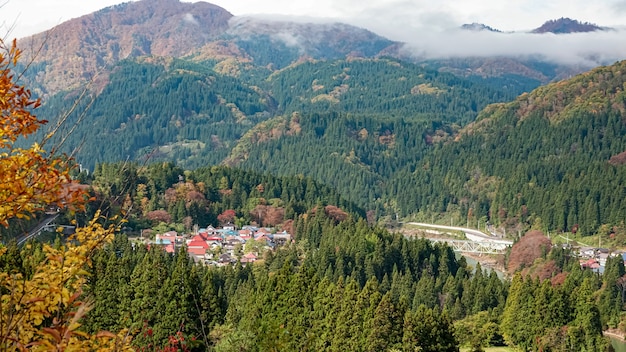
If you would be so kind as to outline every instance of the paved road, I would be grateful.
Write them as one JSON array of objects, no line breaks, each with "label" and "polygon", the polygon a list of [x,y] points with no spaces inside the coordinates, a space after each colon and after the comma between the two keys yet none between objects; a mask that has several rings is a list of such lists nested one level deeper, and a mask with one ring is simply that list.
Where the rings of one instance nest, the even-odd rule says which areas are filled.
[{"label": "paved road", "polygon": [[625,342],[625,338],[623,334],[617,333],[616,333],[612,331],[605,330],[604,332],[603,330],[603,335],[617,339],[622,342]]},{"label": "paved road", "polygon": [[440,229],[458,231],[464,232],[467,238],[472,241],[481,242],[487,241],[490,242],[495,242],[512,245],[513,241],[504,240],[484,233],[478,230],[474,229],[460,227],[432,224],[413,222],[408,222],[404,224]]},{"label": "paved road", "polygon": [[59,215],[57,212],[56,214],[54,214],[48,215],[44,218],[27,234],[21,235],[16,238],[18,246],[19,245],[21,245],[31,238],[37,236],[41,231],[44,228],[56,219]]}]

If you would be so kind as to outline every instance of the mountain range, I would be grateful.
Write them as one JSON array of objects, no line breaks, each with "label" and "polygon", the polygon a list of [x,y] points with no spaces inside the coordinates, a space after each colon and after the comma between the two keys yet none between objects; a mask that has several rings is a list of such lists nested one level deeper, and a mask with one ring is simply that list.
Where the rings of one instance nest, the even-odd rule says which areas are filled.
[{"label": "mountain range", "polygon": [[[530,33],[539,33],[537,34],[545,33],[562,34],[581,33],[613,30],[612,28],[606,27],[602,27],[586,22],[584,23],[574,19],[562,17],[562,18],[547,21],[539,27],[530,31]],[[463,24],[460,29],[475,31],[486,31],[502,33],[501,30],[493,28],[488,25],[480,23],[473,23],[469,24]]]},{"label": "mountain range", "polygon": [[[305,175],[333,187],[352,202],[379,215],[417,216],[446,214],[458,218],[484,218],[511,229],[534,225],[563,231],[575,228],[588,235],[607,223],[617,225],[626,205],[616,187],[626,179],[620,156],[626,149],[626,129],[624,125],[624,62],[591,70],[575,61],[565,64],[530,56],[433,57],[411,51],[405,43],[390,40],[365,29],[341,23],[323,23],[235,17],[226,10],[207,3],[182,3],[176,0],[142,0],[107,8],[62,24],[51,31],[18,41],[21,46],[39,50],[24,79],[45,100],[38,116],[54,123],[63,112],[73,111],[51,142],[90,170],[98,164],[130,159],[140,163],[173,160],[187,168],[221,164],[280,175]],[[573,24],[574,33],[591,25],[563,19],[546,23],[544,30],[563,30],[559,24]],[[561,37],[538,33],[524,33],[524,38]],[[485,31],[460,31],[465,36],[482,36]],[[485,28],[491,38],[509,35]]]},{"label": "mountain range", "polygon": [[[112,66],[120,60],[142,56],[160,56],[186,58],[197,61],[211,59],[220,60],[225,70],[240,71],[237,67],[264,66],[272,70],[278,70],[300,60],[313,59],[335,59],[349,57],[394,57],[466,76],[498,77],[510,74],[523,76],[544,83],[571,76],[591,68],[587,65],[561,64],[531,52],[526,55],[493,55],[439,56],[397,41],[393,41],[362,28],[326,20],[274,19],[251,17],[236,17],[221,7],[204,2],[186,3],[175,0],[142,0],[113,6],[63,23],[43,33],[20,39],[19,45],[29,51],[36,66],[37,76],[31,77],[41,95],[75,88],[87,80],[105,80]],[[606,29],[566,18],[547,22],[533,33],[568,33]],[[472,24],[461,28],[483,29],[496,33],[500,31],[481,24]],[[600,55],[593,60],[602,60]]]},{"label": "mountain range", "polygon": [[546,22],[541,26],[531,31],[533,33],[544,33],[565,34],[570,33],[589,32],[600,31],[613,30],[610,28],[597,26],[597,25],[589,23],[583,23],[579,21],[568,18],[561,18],[557,20],[550,20]]}]

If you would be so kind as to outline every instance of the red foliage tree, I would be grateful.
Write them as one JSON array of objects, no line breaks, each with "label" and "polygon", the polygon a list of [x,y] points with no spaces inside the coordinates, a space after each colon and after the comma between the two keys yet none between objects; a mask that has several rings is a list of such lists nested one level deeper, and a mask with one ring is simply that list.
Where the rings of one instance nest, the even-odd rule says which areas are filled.
[{"label": "red foliage tree", "polygon": [[551,284],[554,286],[558,286],[562,285],[567,277],[567,273],[562,272],[556,275],[551,278]]},{"label": "red foliage tree", "polygon": [[204,203],[206,199],[205,198],[204,194],[196,190],[190,190],[186,195],[186,205],[188,206],[192,203]]},{"label": "red foliage tree", "polygon": [[284,222],[282,226],[282,229],[288,233],[293,234],[294,234],[294,220],[290,219]]},{"label": "red foliage tree", "polygon": [[332,205],[327,205],[324,210],[325,210],[326,215],[338,222],[345,220],[348,216],[348,214],[340,208],[337,207]]},{"label": "red foliage tree", "polygon": [[262,222],[264,226],[275,226],[282,223],[284,219],[285,209],[281,207],[273,207],[269,206],[266,211],[266,215]]},{"label": "red foliage tree", "polygon": [[235,210],[229,209],[223,212],[217,216],[218,221],[223,225],[228,223],[232,223],[234,221],[236,214]]},{"label": "red foliage tree", "polygon": [[168,188],[165,192],[164,196],[165,202],[168,205],[176,203],[177,199],[177,193],[175,189],[173,188]]},{"label": "red foliage tree", "polygon": [[262,224],[262,226],[274,226],[282,223],[284,220],[285,209],[281,207],[275,207],[268,205],[258,204],[250,213],[253,218],[258,224]]},{"label": "red foliage tree", "polygon": [[167,211],[163,210],[155,210],[147,213],[146,216],[148,219],[154,222],[161,222],[170,223],[171,221],[171,217],[169,213]]},{"label": "red foliage tree", "polygon": [[609,163],[613,165],[622,165],[626,164],[626,152],[623,152],[616,155],[611,156],[609,160]]},{"label": "red foliage tree", "polygon": [[531,266],[536,259],[541,257],[549,251],[551,247],[551,241],[542,232],[534,230],[527,233],[516,243],[512,246],[507,269],[511,273],[512,273],[525,267]]},{"label": "red foliage tree", "polygon": [[250,211],[250,214],[254,220],[257,224],[263,224],[265,218],[267,214],[267,211],[269,207],[266,205],[260,204],[256,206],[255,207],[255,208]]}]

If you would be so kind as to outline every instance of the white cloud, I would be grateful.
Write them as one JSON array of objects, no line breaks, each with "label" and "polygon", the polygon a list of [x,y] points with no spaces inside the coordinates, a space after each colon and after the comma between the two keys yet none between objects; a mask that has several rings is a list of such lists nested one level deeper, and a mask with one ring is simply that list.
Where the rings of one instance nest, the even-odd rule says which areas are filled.
[{"label": "white cloud", "polygon": [[124,2],[129,2],[129,0],[47,0],[0,0],[0,37],[4,37],[8,28],[15,24],[9,36],[19,38],[47,30],[63,22],[101,9],[110,6]]},{"label": "white cloud", "polygon": [[[538,27],[546,20],[567,17],[608,26],[626,25],[626,0],[601,0],[597,1],[581,0],[437,0],[285,0],[259,1],[255,0],[208,0],[208,2],[218,5],[236,15],[259,14],[277,14],[302,16],[339,18],[354,22],[365,23],[369,22],[382,23],[390,27],[401,25],[433,22],[440,18],[445,18],[450,23],[438,23],[440,27],[453,24],[457,26],[463,23],[480,22],[505,31],[532,29]],[[0,11],[0,23],[11,24],[19,17],[15,34],[25,35],[45,30],[59,23],[128,0],[6,0]]]},{"label": "white cloud", "polygon": [[[626,58],[626,29],[615,32],[610,32],[553,36],[549,35],[474,33],[461,32],[457,30],[462,23],[480,22],[503,31],[523,31],[538,27],[547,20],[567,17],[604,26],[626,28],[626,0],[601,0],[597,1],[579,0],[437,0],[273,0],[269,1],[247,0],[205,0],[224,8],[235,15],[258,14],[281,14],[283,19],[294,15],[298,21],[319,22],[333,22],[340,21],[366,28],[390,39],[408,43],[412,51],[432,56],[491,55],[542,55],[549,59],[561,62],[609,62]],[[19,37],[48,29],[62,22],[121,2],[125,0],[9,0],[0,9],[0,31],[5,30],[15,22],[15,27],[11,35]],[[286,32],[280,33],[281,40],[296,46],[299,38]],[[187,16],[185,20],[194,21],[193,16]]]},{"label": "white cloud", "polygon": [[188,13],[186,13],[183,18],[184,21],[195,25],[199,25],[199,23],[193,15],[194,14]]},{"label": "white cloud", "polygon": [[458,26],[463,23],[480,22],[505,31],[517,31],[535,28],[547,20],[567,17],[608,26],[615,26],[626,23],[626,0],[602,0],[598,1],[578,0],[503,0],[364,0],[275,0],[268,2],[253,0],[214,0],[210,2],[223,7],[236,15],[267,13],[290,15],[339,18],[349,21],[363,23],[372,22],[381,23],[393,27],[402,24],[421,22],[430,18],[440,18],[444,15]]},{"label": "white cloud", "polygon": [[626,58],[626,47],[624,43],[626,31],[620,30],[601,32],[566,34],[557,35],[553,34],[509,33],[477,32],[456,30],[436,33],[430,32],[412,36],[407,42],[405,49],[414,54],[426,58],[442,58],[468,56],[482,57],[499,56],[524,57],[540,57],[546,60],[558,63],[581,65],[591,67],[614,62]]}]

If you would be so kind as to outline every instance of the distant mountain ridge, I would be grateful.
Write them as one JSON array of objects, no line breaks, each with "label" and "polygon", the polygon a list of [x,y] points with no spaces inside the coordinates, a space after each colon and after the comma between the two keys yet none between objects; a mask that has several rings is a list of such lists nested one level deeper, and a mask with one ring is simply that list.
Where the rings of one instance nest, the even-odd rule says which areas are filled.
[{"label": "distant mountain ridge", "polygon": [[475,31],[482,31],[497,32],[501,32],[500,30],[496,29],[484,24],[473,22],[475,23],[467,24],[463,24],[460,29]]},{"label": "distant mountain ridge", "polygon": [[462,134],[484,133],[488,130],[483,128],[494,124],[494,121],[504,116],[514,116],[520,121],[533,117],[540,117],[553,124],[559,124],[577,117],[582,114],[600,115],[612,113],[622,115],[626,114],[626,96],[622,87],[626,79],[626,61],[622,61],[610,66],[599,67],[566,80],[539,87],[528,94],[523,94],[512,102],[500,104],[492,104],[480,113],[476,121],[465,128]]},{"label": "distant mountain ridge", "polygon": [[[423,62],[406,50],[403,43],[390,40],[365,29],[341,23],[302,21],[235,17],[224,8],[204,2],[187,3],[176,0],[139,0],[109,7],[63,23],[49,31],[19,40],[19,46],[37,52],[34,63],[37,70],[31,77],[39,95],[50,94],[77,87],[101,73],[95,87],[101,87],[105,84],[111,67],[120,60],[142,56],[190,57],[197,61],[210,59],[222,62],[219,71],[235,75],[257,68],[278,70],[300,61],[326,59],[394,57],[413,62]],[[522,60],[510,57],[466,58],[461,57],[452,59],[436,59],[437,64],[432,67],[464,76],[497,77],[508,75],[540,84],[581,72],[581,68],[561,66],[553,69],[540,59]],[[498,32],[500,31],[483,24],[463,25],[464,29]]]},{"label": "distant mountain ridge", "polygon": [[[558,34],[581,33],[600,31],[612,30],[612,28],[606,27],[601,27],[595,24],[584,22],[569,18],[562,17],[562,18],[547,21],[539,27],[530,31],[530,33],[540,34],[549,33]],[[475,23],[463,24],[460,28],[464,30],[477,31],[485,31],[503,33],[502,31],[491,27],[487,24],[473,22]]]},{"label": "distant mountain ridge", "polygon": [[254,41],[265,37],[273,41],[282,43],[288,47],[296,49],[299,55],[304,55],[319,59],[332,59],[343,58],[347,56],[358,57],[374,57],[396,43],[365,29],[338,22],[321,23],[266,20],[261,18],[243,17],[235,17],[230,22],[230,26],[225,34],[236,37],[240,41]]},{"label": "distant mountain ridge", "polygon": [[581,33],[599,31],[608,30],[611,28],[602,27],[586,22],[580,22],[580,21],[568,18],[562,18],[555,20],[550,20],[546,22],[541,26],[531,31],[533,33],[539,33],[537,34],[546,33],[562,34],[575,33]]},{"label": "distant mountain ridge", "polygon": [[49,91],[54,92],[77,86],[83,81],[90,78],[97,72],[123,59],[145,55],[168,56],[184,56],[192,53],[202,46],[214,40],[228,28],[228,21],[234,16],[221,7],[204,2],[184,3],[174,0],[143,0],[108,7],[90,14],[64,22],[49,31],[21,39],[17,45],[26,48],[42,48],[37,54],[36,61],[44,63],[46,74],[40,78],[42,83]]}]

